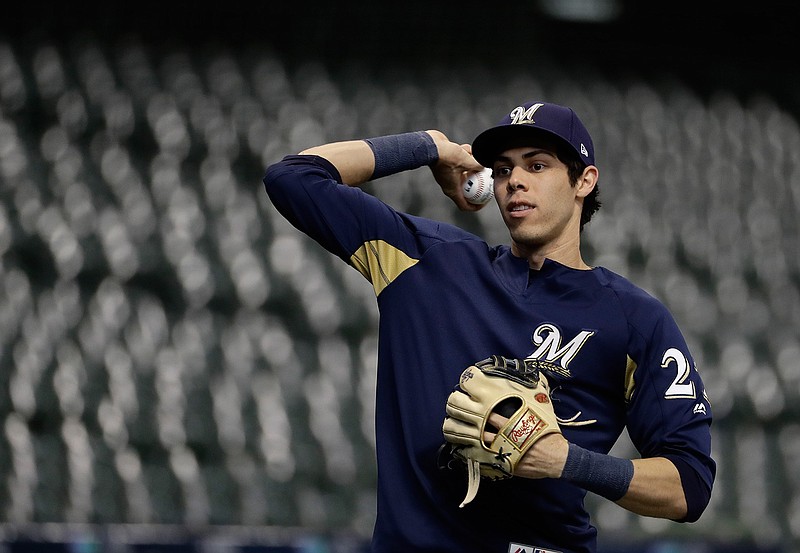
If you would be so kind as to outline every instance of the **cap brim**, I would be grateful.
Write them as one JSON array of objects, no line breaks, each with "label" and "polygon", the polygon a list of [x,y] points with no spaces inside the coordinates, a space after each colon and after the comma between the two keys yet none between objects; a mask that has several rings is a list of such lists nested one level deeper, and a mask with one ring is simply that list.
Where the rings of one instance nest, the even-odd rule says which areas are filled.
[{"label": "cap brim", "polygon": [[475,138],[472,144],[472,154],[479,163],[485,167],[491,167],[501,153],[509,149],[522,146],[535,146],[535,141],[556,140],[573,149],[570,143],[559,135],[551,131],[544,129],[527,125],[515,125],[507,124],[490,128],[484,131]]}]

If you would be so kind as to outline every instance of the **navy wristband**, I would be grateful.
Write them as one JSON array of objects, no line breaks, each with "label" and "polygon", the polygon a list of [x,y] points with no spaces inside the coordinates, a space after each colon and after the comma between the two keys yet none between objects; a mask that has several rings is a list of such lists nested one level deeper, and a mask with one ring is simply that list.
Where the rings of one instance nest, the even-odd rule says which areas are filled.
[{"label": "navy wristband", "polygon": [[433,139],[426,131],[413,132],[372,138],[364,140],[372,149],[375,159],[375,167],[370,180],[435,163],[438,159],[438,150]]},{"label": "navy wristband", "polygon": [[627,491],[633,476],[634,469],[632,461],[590,451],[570,443],[568,455],[562,474],[563,479],[572,482],[585,489],[613,501],[621,499]]}]

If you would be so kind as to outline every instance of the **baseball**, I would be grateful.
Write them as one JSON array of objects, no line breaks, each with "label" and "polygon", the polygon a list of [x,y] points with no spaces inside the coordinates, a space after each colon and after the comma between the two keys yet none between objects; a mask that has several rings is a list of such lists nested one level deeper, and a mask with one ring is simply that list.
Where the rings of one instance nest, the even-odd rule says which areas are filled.
[{"label": "baseball", "polygon": [[492,170],[487,168],[479,172],[469,173],[466,178],[463,184],[463,191],[465,199],[471,203],[476,204],[485,204],[493,198],[493,187]]}]

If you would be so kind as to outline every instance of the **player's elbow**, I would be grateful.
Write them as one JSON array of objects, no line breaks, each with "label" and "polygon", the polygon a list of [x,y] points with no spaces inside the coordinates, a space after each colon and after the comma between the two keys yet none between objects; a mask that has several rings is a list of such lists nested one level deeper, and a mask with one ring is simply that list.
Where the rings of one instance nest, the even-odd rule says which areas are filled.
[{"label": "player's elbow", "polygon": [[683,521],[688,514],[688,509],[686,499],[683,494],[679,494],[662,507],[663,518],[675,521]]},{"label": "player's elbow", "polygon": [[705,510],[710,500],[710,490],[704,486],[700,486],[701,489],[696,490],[691,494],[687,494],[684,503],[683,513],[679,516],[671,519],[679,522],[696,522]]},{"label": "player's elbow", "polygon": [[710,502],[711,494],[711,485],[704,480],[697,471],[691,468],[686,462],[679,458],[671,458],[671,460],[678,470],[681,478],[683,511],[681,515],[677,517],[669,517],[673,520],[680,522],[694,522],[698,520]]}]

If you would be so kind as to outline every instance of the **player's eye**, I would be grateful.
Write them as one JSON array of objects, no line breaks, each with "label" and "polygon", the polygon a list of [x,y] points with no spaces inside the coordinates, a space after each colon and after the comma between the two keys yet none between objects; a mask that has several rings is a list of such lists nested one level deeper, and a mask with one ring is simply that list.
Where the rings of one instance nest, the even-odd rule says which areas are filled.
[{"label": "player's eye", "polygon": [[511,168],[506,166],[501,166],[499,167],[494,167],[492,175],[493,179],[502,178],[510,176],[511,172]]},{"label": "player's eye", "polygon": [[532,171],[537,172],[542,170],[546,167],[543,163],[535,162],[530,165]]}]

